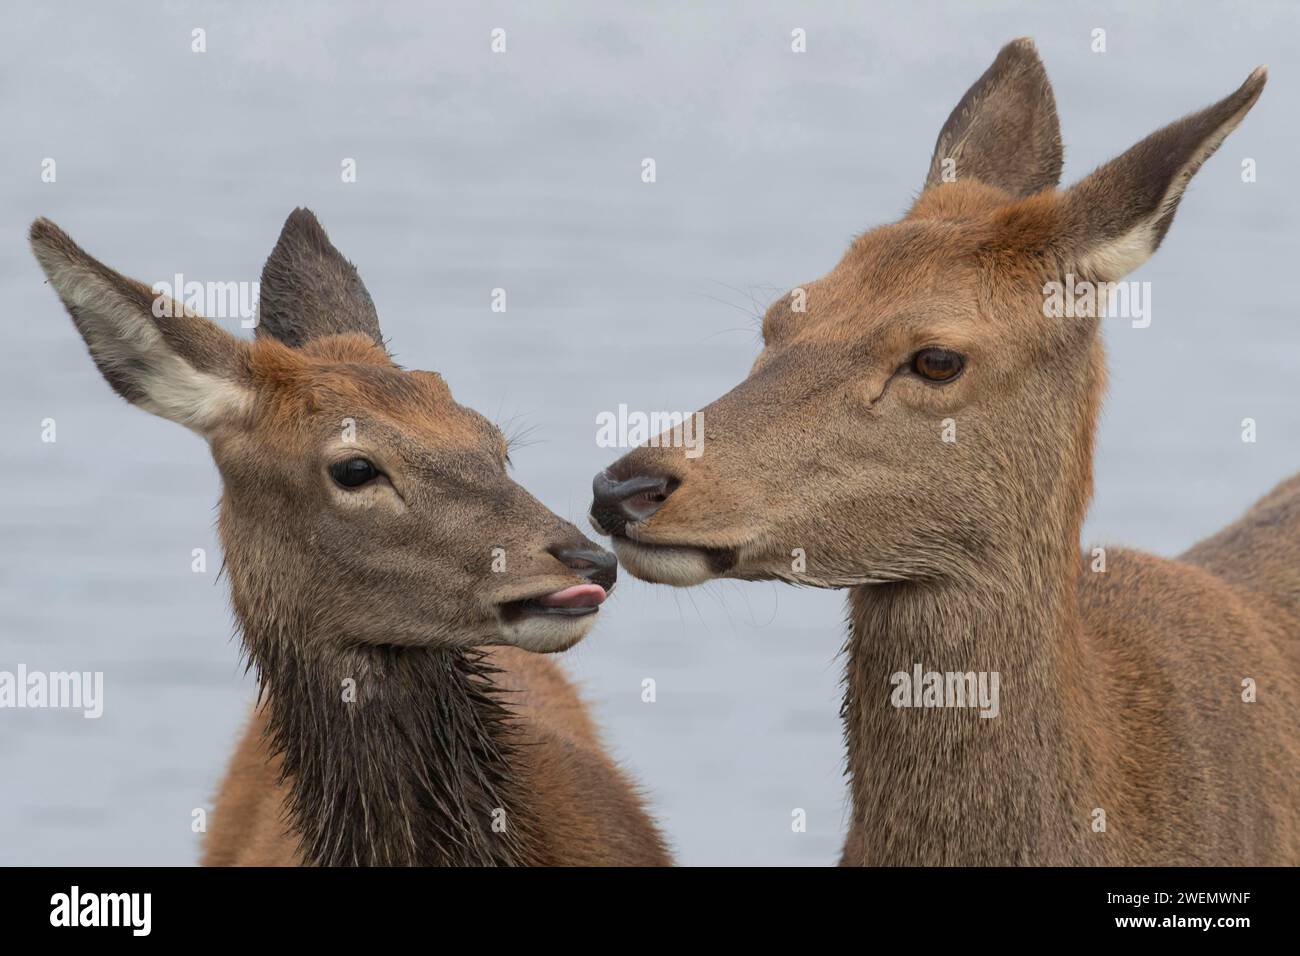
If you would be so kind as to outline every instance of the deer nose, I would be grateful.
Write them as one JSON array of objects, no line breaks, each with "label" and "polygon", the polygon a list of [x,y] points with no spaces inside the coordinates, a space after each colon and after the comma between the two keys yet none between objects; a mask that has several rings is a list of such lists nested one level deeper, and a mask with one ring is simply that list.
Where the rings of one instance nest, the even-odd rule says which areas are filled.
[{"label": "deer nose", "polygon": [[607,591],[613,587],[617,576],[617,560],[614,554],[587,541],[577,543],[553,546],[547,551],[567,567],[589,581],[601,586]]},{"label": "deer nose", "polygon": [[644,521],[658,511],[679,482],[663,476],[642,475],[620,480],[603,470],[593,479],[593,502],[590,516],[594,525],[607,535],[624,534],[628,522]]}]

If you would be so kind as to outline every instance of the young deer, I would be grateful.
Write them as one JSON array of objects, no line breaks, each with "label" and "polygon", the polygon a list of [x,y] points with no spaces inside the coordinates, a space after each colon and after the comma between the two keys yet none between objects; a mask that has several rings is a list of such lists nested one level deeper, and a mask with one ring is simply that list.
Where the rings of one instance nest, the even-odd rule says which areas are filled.
[{"label": "young deer", "polygon": [[222,785],[204,858],[207,864],[432,865],[667,864],[667,853],[632,786],[606,756],[580,699],[557,667],[537,654],[562,650],[583,639],[616,576],[616,561],[508,478],[506,444],[496,426],[456,402],[438,374],[400,369],[385,351],[374,306],[356,271],[334,248],[309,210],[291,214],[261,276],[260,322],[254,342],[237,339],[200,316],[154,309],[154,292],[96,262],[47,219],[32,224],[31,247],[111,387],[130,402],[194,430],[208,441],[223,480],[219,525],[243,644],[260,681],[261,700]]},{"label": "young deer", "polygon": [[[940,134],[924,189],[904,219],[861,235],[834,270],[769,308],[763,324],[764,348],[746,380],[702,411],[707,453],[691,459],[668,447],[639,447],[595,479],[592,521],[609,535],[626,570],[649,581],[688,587],[716,576],[851,589],[844,718],[853,807],[844,864],[1300,864],[1300,477],[1285,481],[1232,526],[1175,560],[1112,549],[1101,572],[1080,549],[1081,526],[1091,493],[1093,439],[1106,376],[1098,320],[1047,318],[1044,287],[1069,275],[1095,282],[1120,280],[1156,251],[1189,179],[1254,105],[1266,81],[1259,68],[1228,98],[1155,133],[1063,193],[1056,191],[1063,156],[1051,87],[1030,40],[1009,44],[957,105]],[[974,708],[896,708],[893,674],[927,670],[1000,675],[1000,716],[983,720]],[[1258,684],[1258,702],[1244,701],[1247,678]]]}]

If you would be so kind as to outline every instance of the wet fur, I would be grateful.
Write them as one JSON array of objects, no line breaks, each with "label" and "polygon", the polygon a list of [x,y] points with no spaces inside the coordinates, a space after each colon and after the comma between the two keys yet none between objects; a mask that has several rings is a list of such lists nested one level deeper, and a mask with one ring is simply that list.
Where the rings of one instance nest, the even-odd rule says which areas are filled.
[{"label": "wet fur", "polygon": [[[278,726],[270,699],[256,708],[221,785],[203,860],[204,865],[288,866],[312,863],[446,865],[668,865],[669,855],[648,821],[635,789],[609,760],[578,694],[553,661],[512,648],[493,648],[481,658],[449,652],[393,651],[427,658],[399,666],[401,682],[432,671],[449,680],[441,686],[400,688],[377,711],[352,713],[337,694],[323,707],[333,712],[292,721],[314,720],[310,727]],[[356,660],[318,667],[333,689],[338,673],[360,671]],[[384,682],[361,681],[360,694],[391,695]],[[492,810],[505,809],[505,833],[491,831]],[[283,747],[291,751],[303,778],[287,770]],[[339,722],[347,722],[345,743],[337,738]],[[399,700],[414,693],[416,703],[400,707]],[[317,694],[317,710],[328,699]]]},{"label": "wet fur", "polygon": [[[554,663],[516,648],[483,646],[528,637],[517,625],[503,633],[497,607],[581,581],[549,549],[585,539],[506,476],[504,438],[481,415],[456,403],[439,375],[398,369],[383,348],[373,304],[354,268],[334,249],[310,211],[292,213],[263,272],[261,323],[251,345],[194,314],[155,318],[152,291],[97,262],[47,219],[32,224],[31,246],[108,383],[125,399],[206,437],[223,478],[220,529],[235,611],[263,695],[216,800],[204,860],[213,865],[666,865],[670,858],[635,789],[604,752],[580,700]],[[360,453],[384,456],[386,487],[341,494],[327,478],[330,456]],[[488,561],[494,544],[510,550],[510,574],[494,574]],[[337,447],[344,418],[356,423],[358,444]],[[344,680],[355,681],[356,700],[344,700]]]}]

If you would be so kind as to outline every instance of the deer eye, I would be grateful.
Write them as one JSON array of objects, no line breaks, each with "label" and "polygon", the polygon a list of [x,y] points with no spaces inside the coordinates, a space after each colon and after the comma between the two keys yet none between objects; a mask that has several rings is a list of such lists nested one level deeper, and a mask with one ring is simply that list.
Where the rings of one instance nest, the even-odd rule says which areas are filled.
[{"label": "deer eye", "polygon": [[956,378],[964,368],[964,358],[960,353],[942,348],[927,348],[919,351],[914,355],[911,363],[913,371],[925,379],[936,382],[949,382]]},{"label": "deer eye", "polygon": [[376,467],[367,459],[358,457],[335,463],[329,469],[332,478],[340,485],[347,488],[356,488],[378,477],[380,473]]}]

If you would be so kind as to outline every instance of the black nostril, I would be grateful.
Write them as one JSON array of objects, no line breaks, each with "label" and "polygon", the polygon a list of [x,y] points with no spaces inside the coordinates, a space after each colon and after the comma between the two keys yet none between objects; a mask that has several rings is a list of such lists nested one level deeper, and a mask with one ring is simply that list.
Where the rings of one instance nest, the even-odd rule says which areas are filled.
[{"label": "black nostril", "polygon": [[593,479],[593,501],[590,519],[605,534],[623,534],[628,522],[644,521],[657,511],[680,483],[677,479],[664,476],[641,475],[624,480],[620,480],[603,470]]},{"label": "black nostril", "polygon": [[567,567],[593,583],[598,584],[608,590],[613,587],[617,577],[617,559],[612,553],[589,542],[548,547],[548,552]]}]

